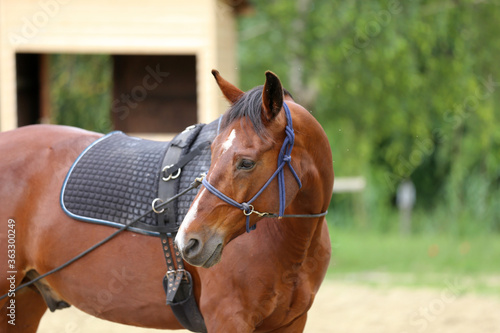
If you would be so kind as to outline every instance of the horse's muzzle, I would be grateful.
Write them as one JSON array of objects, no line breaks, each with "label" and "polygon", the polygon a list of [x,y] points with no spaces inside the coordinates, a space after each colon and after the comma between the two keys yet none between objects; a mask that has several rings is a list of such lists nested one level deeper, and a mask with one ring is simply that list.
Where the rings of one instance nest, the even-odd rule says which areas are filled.
[{"label": "horse's muzzle", "polygon": [[175,239],[177,246],[181,253],[184,260],[194,266],[199,266],[208,268],[218,263],[221,258],[223,246],[223,239],[216,233],[205,239],[202,234],[188,233],[184,233],[181,228]]}]

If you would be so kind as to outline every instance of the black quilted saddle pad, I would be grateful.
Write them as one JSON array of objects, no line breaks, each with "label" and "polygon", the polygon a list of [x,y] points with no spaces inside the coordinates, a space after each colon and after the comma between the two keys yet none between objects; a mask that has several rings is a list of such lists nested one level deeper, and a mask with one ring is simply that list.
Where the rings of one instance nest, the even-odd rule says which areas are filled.
[{"label": "black quilted saddle pad", "polygon": [[[163,160],[170,143],[146,140],[128,136],[121,132],[112,132],[96,141],[86,148],[76,160],[67,175],[62,188],[60,200],[62,208],[70,217],[83,221],[116,227],[120,227],[144,214],[151,209],[151,204],[157,196]],[[179,187],[180,191],[190,186],[193,180],[203,172],[209,171],[211,154],[209,146],[182,168]],[[185,153],[206,141],[213,141],[217,131],[217,122],[204,126],[189,137],[189,143]],[[155,213],[151,213],[133,225],[129,230],[150,235],[158,236],[157,226],[158,220]],[[181,224],[197,192],[195,189],[177,200],[177,225]]]}]

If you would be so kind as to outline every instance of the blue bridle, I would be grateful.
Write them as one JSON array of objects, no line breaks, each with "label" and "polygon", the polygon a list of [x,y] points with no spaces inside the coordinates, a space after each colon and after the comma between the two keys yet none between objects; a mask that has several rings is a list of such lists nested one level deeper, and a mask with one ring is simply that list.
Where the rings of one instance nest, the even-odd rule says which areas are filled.
[{"label": "blue bridle", "polygon": [[[202,183],[210,192],[229,204],[237,208],[241,209],[246,217],[246,229],[247,233],[256,228],[256,224],[250,227],[250,216],[253,212],[261,217],[276,217],[280,218],[293,216],[285,216],[284,214],[286,203],[286,194],[284,168],[287,164],[301,189],[302,185],[301,182],[291,163],[291,155],[294,144],[295,136],[293,128],[291,113],[286,103],[283,104],[287,121],[285,129],[286,136],[280,151],[278,158],[277,169],[269,179],[255,195],[251,199],[246,202],[240,203],[229,197],[210,184],[206,178],[202,179]],[[278,215],[270,213],[261,213],[255,210],[252,204],[270,184],[274,178],[278,178],[279,192],[279,202],[280,206]],[[292,217],[313,217],[326,215],[326,213],[311,215],[295,215]]]}]

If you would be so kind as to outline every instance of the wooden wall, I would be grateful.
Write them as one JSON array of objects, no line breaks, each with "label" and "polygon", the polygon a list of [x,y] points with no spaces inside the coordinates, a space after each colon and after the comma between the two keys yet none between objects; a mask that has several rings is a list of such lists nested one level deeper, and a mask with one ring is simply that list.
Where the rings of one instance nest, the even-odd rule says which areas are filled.
[{"label": "wooden wall", "polygon": [[127,133],[180,133],[187,127],[198,122],[197,117],[196,74],[196,58],[192,56],[186,56],[172,55],[168,56],[148,55],[118,55],[113,57],[113,79],[114,85],[111,112],[114,129],[123,131]]},{"label": "wooden wall", "polygon": [[196,57],[197,99],[198,120],[205,123],[214,119],[227,107],[210,73],[212,68],[217,68],[228,80],[237,81],[236,54],[236,33],[234,12],[231,7],[221,0],[145,0],[139,1],[119,0],[0,0],[0,129],[4,131],[17,127],[15,53],[45,54],[50,53],[85,53],[175,55],[192,55]]}]

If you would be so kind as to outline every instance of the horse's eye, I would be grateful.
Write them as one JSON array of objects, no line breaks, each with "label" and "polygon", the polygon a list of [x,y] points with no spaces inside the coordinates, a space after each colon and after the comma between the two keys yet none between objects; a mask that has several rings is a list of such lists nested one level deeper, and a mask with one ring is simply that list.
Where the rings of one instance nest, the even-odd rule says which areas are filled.
[{"label": "horse's eye", "polygon": [[238,162],[237,169],[242,170],[250,170],[254,168],[256,163],[254,161],[247,159],[243,159]]}]

